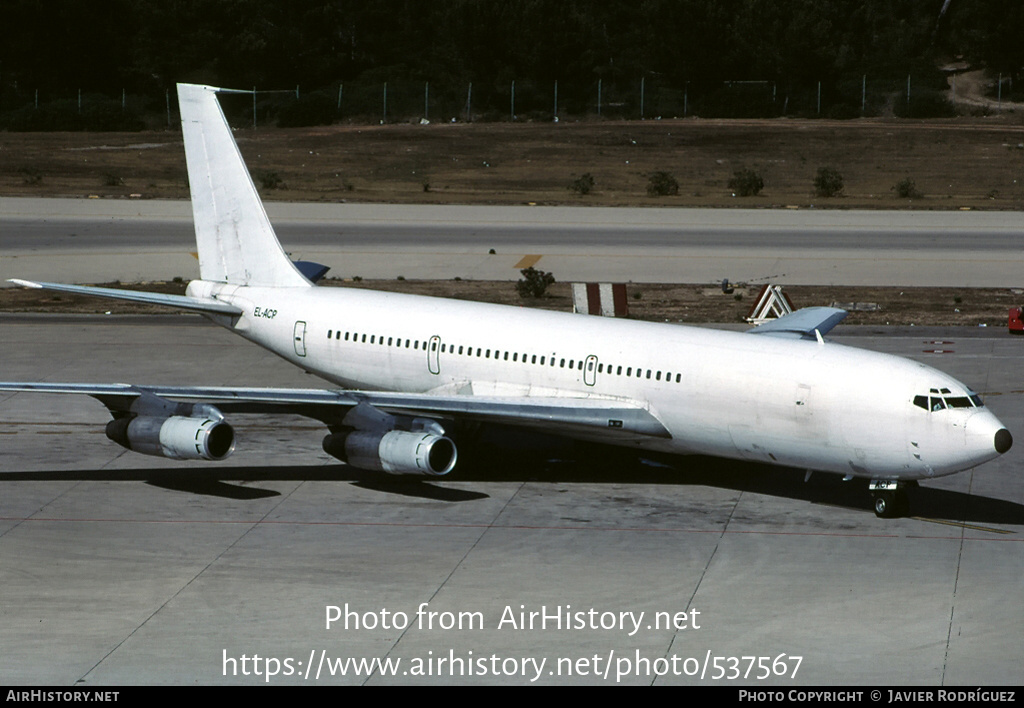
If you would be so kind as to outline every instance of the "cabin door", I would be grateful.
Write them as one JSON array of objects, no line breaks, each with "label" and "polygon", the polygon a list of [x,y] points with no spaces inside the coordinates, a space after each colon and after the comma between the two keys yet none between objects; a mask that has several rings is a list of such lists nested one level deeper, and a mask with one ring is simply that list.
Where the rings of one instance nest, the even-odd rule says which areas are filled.
[{"label": "cabin door", "polygon": [[298,357],[306,357],[305,335],[306,331],[306,322],[302,321],[298,321],[295,323],[293,336],[295,353]]},{"label": "cabin door", "polygon": [[439,358],[441,343],[440,337],[435,335],[431,337],[428,343],[427,359],[428,363],[428,369],[431,374],[437,375],[440,373]]},{"label": "cabin door", "polygon": [[597,364],[598,358],[594,355],[589,355],[586,359],[584,365],[584,383],[589,386],[594,386],[596,382]]}]

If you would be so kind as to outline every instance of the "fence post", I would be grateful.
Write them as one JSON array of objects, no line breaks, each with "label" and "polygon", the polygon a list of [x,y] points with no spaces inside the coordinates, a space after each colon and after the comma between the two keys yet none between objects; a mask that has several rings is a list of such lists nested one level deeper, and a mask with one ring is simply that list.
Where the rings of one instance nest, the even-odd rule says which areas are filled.
[{"label": "fence post", "polygon": [[425,82],[424,97],[424,119],[429,121],[429,82]]},{"label": "fence post", "polygon": [[469,82],[467,91],[466,112],[466,122],[472,122],[472,110],[471,106],[472,96],[472,82]]},{"label": "fence post", "polygon": [[598,84],[597,101],[597,113],[600,118],[602,111],[602,79],[599,78]]},{"label": "fence post", "polygon": [[862,76],[862,106],[861,111],[863,117],[866,113],[866,74]]},{"label": "fence post", "polygon": [[387,119],[387,82],[384,82],[383,89],[383,114],[381,122],[382,124],[386,123]]},{"label": "fence post", "polygon": [[516,121],[515,104],[515,80],[512,80],[511,85],[511,121]]},{"label": "fence post", "polygon": [[553,121],[558,123],[558,83],[557,78],[554,82],[554,106]]},{"label": "fence post", "polygon": [[644,111],[645,89],[645,77],[642,76],[641,79],[640,102],[640,119],[644,121]]}]

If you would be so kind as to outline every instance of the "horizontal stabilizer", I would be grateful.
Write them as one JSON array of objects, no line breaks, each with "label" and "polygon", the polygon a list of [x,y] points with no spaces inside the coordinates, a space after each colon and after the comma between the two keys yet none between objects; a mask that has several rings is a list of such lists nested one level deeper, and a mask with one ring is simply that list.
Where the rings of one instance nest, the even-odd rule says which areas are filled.
[{"label": "horizontal stabilizer", "polygon": [[838,308],[826,307],[809,307],[800,309],[792,313],[765,323],[747,331],[751,334],[763,334],[810,339],[817,339],[816,330],[819,335],[825,335],[848,315],[847,311]]},{"label": "horizontal stabilizer", "polygon": [[202,299],[178,295],[86,286],[30,281],[10,278],[9,282],[27,287],[53,290],[91,296],[131,301],[196,312],[237,316],[242,314],[242,310],[232,305],[212,299]]}]

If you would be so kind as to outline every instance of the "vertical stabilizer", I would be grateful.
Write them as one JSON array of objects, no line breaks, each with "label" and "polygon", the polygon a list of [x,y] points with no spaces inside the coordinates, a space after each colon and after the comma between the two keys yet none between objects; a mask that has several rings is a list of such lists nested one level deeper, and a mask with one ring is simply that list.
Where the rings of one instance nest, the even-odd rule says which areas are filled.
[{"label": "vertical stabilizer", "polygon": [[255,286],[307,287],[312,284],[297,270],[281,247],[267,216],[217,99],[218,88],[199,85],[177,84],[178,94],[201,276],[203,280]]}]

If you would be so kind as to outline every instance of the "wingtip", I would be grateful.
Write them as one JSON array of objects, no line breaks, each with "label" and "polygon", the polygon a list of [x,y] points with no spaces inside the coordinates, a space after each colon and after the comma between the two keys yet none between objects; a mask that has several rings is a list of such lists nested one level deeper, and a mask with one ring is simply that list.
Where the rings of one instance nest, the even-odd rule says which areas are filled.
[{"label": "wingtip", "polygon": [[38,289],[42,289],[44,287],[42,285],[36,282],[20,279],[13,278],[6,281],[12,283],[26,287]]}]

